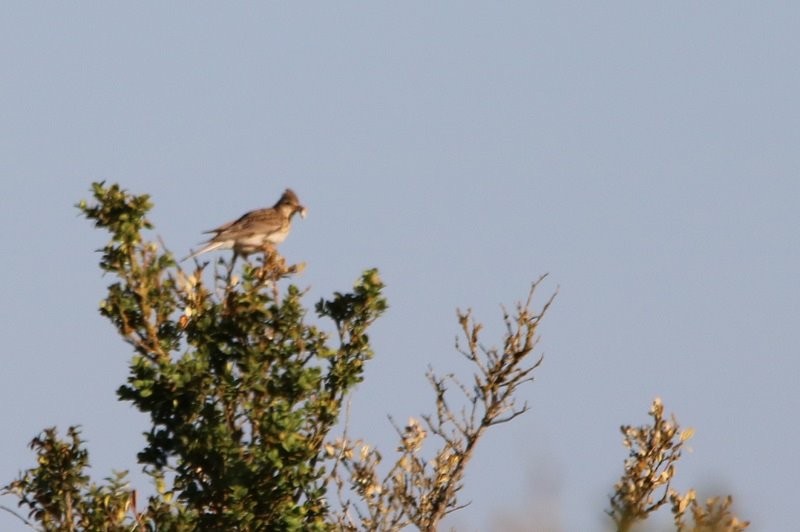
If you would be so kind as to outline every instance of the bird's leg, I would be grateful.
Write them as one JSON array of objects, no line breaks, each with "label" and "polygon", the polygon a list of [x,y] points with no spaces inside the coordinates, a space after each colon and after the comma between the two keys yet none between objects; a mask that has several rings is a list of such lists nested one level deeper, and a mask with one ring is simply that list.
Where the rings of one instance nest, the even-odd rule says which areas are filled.
[{"label": "bird's leg", "polygon": [[233,254],[228,270],[227,275],[226,282],[228,286],[230,286],[235,263],[238,257],[238,253],[234,250]]}]

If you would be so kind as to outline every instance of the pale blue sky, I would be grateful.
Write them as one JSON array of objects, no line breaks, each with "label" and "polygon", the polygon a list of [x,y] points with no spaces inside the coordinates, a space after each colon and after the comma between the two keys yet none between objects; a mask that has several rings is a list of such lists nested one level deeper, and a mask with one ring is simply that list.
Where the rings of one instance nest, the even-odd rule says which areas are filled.
[{"label": "pale blue sky", "polygon": [[[454,308],[471,306],[487,326],[487,344],[500,340],[500,306],[524,297],[531,280],[549,271],[543,294],[562,289],[542,329],[546,359],[536,382],[523,390],[532,412],[489,433],[471,466],[463,495],[473,503],[448,522],[460,530],[498,530],[498,516],[511,513],[535,523],[542,506],[552,504],[564,531],[603,530],[606,501],[625,457],[618,425],[644,422],[650,401],[657,395],[696,435],[678,471],[677,486],[732,492],[753,530],[781,532],[796,527],[798,456],[800,272],[800,5],[790,2],[465,2],[169,3],[8,3],[0,20],[0,193],[5,293],[0,333],[5,340],[0,385],[0,484],[34,462],[25,444],[45,426],[82,423],[97,479],[116,469],[133,469],[146,419],[115,399],[115,388],[124,381],[129,350],[95,310],[110,278],[101,278],[93,251],[105,240],[73,208],[94,180],[105,179],[154,196],[157,231],[181,257],[208,230],[250,209],[271,205],[286,185],[293,187],[310,211],[281,249],[290,260],[309,263],[298,284],[312,286],[308,301],[348,287],[364,268],[380,267],[392,308],[374,329],[376,356],[354,398],[352,433],[375,443],[389,456],[395,438],[386,413],[400,420],[432,409],[423,375],[428,364],[442,371],[464,368],[452,347],[457,330]],[[21,529],[11,516],[0,512],[0,530]]]}]

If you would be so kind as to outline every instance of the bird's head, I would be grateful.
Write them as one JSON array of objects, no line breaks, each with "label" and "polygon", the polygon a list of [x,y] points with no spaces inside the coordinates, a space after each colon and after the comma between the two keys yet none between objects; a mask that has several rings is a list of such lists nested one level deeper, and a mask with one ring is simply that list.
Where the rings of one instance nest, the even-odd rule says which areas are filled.
[{"label": "bird's head", "polygon": [[299,200],[297,196],[292,190],[287,188],[275,206],[276,209],[288,209],[290,214],[299,213],[302,218],[305,218],[307,213],[307,209],[299,203]]}]

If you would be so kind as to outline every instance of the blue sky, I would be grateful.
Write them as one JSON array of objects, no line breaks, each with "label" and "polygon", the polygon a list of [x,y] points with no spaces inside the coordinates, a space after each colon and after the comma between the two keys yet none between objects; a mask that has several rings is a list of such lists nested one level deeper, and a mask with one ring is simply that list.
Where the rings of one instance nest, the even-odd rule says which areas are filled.
[{"label": "blue sky", "polygon": [[[372,333],[377,354],[354,398],[352,431],[389,452],[396,444],[386,414],[402,420],[433,408],[424,377],[425,368],[466,370],[453,348],[456,307],[471,307],[486,326],[486,344],[500,341],[500,307],[525,297],[530,282],[549,271],[542,296],[560,287],[560,294],[541,329],[546,357],[537,381],[522,391],[532,411],[488,435],[470,467],[463,496],[473,503],[447,523],[461,530],[500,530],[500,518],[510,514],[543,530],[604,530],[606,498],[623,467],[620,424],[645,422],[649,404],[656,395],[696,434],[678,470],[677,487],[734,493],[740,514],[761,531],[789,531],[795,523],[800,362],[796,337],[800,306],[800,69],[798,65],[800,6],[786,2],[555,2],[253,3],[94,3],[48,4],[12,2],[0,20],[0,182],[2,241],[4,370],[0,373],[0,478],[3,484],[34,462],[25,444],[45,426],[82,424],[98,480],[114,469],[133,469],[147,420],[114,397],[125,376],[129,350],[95,311],[109,278],[101,278],[93,251],[105,241],[73,208],[94,180],[116,181],[134,192],[153,194],[156,231],[180,257],[201,239],[201,233],[253,208],[271,205],[288,185],[310,210],[281,248],[288,260],[309,264],[297,284],[311,287],[308,302],[350,285],[366,267],[380,267],[391,307]],[[0,530],[20,529],[12,516],[0,512]]]}]

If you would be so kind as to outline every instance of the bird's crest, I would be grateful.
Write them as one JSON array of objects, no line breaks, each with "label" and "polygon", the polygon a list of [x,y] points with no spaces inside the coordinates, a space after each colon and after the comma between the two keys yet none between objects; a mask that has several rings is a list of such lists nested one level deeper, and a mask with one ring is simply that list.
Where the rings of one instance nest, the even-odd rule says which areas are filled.
[{"label": "bird's crest", "polygon": [[275,206],[283,204],[295,206],[299,205],[299,199],[292,189],[287,188],[282,195]]}]

